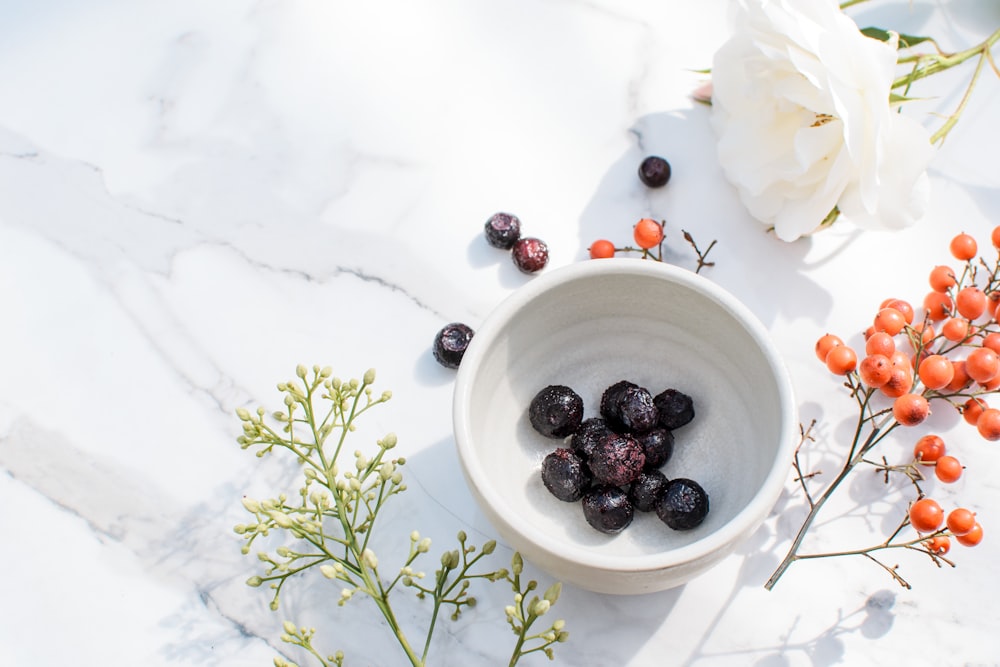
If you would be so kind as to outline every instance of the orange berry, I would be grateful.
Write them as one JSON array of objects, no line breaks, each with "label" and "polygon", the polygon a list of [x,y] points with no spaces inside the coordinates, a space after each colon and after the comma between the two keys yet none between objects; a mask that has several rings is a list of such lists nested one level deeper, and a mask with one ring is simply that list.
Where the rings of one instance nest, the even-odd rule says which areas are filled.
[{"label": "orange berry", "polygon": [[914,319],[915,312],[911,304],[905,300],[899,299],[888,299],[881,304],[880,308],[893,308],[902,314],[907,324],[912,324]]},{"label": "orange berry", "polygon": [[982,346],[991,349],[999,354],[1000,354],[1000,333],[992,332],[983,337]]},{"label": "orange berry", "polygon": [[951,392],[957,392],[967,386],[971,380],[965,368],[965,360],[951,361],[953,369],[953,378],[945,388]]},{"label": "orange berry", "polygon": [[931,463],[936,461],[945,453],[946,449],[945,443],[940,436],[932,434],[928,434],[923,436],[919,439],[914,447],[914,457],[922,463]]},{"label": "orange berry", "polygon": [[925,542],[926,549],[936,555],[944,555],[949,552],[951,543],[949,537],[942,535],[938,535]]},{"label": "orange berry", "polygon": [[964,535],[970,532],[974,527],[976,523],[976,515],[968,509],[962,508],[956,508],[949,513],[946,520],[946,527],[956,536]]},{"label": "orange berry", "polygon": [[903,314],[894,308],[884,308],[879,310],[874,319],[873,325],[876,332],[881,331],[893,336],[899,333],[907,323]]},{"label": "orange berry", "polygon": [[913,381],[912,370],[908,368],[894,366],[890,378],[880,389],[883,395],[892,398],[897,398],[909,392],[912,387]]},{"label": "orange berry", "polygon": [[958,318],[949,318],[943,324],[941,330],[942,335],[947,339],[954,342],[962,341],[969,333],[969,323],[965,320]]},{"label": "orange berry", "polygon": [[994,309],[993,315],[993,319],[999,322],[1000,322],[1000,304],[998,304]]},{"label": "orange berry", "polygon": [[1000,372],[994,378],[984,383],[978,383],[981,388],[988,392],[993,392],[1000,388]]},{"label": "orange berry", "polygon": [[635,241],[639,247],[647,250],[660,244],[664,236],[662,224],[649,218],[642,218],[635,226],[633,232]]},{"label": "orange berry", "polygon": [[889,358],[895,350],[895,342],[892,336],[884,332],[874,332],[866,339],[866,353],[870,355],[880,354]]},{"label": "orange berry", "polygon": [[991,240],[995,248],[1000,248],[1000,226],[996,226],[992,231],[991,236]]},{"label": "orange berry", "polygon": [[949,248],[954,257],[962,261],[967,261],[973,259],[976,255],[978,251],[977,243],[974,237],[963,232],[957,235],[951,240]]},{"label": "orange berry", "polygon": [[956,308],[961,315],[967,319],[974,320],[978,318],[985,312],[987,303],[987,298],[984,292],[977,287],[973,286],[968,286],[959,291],[955,299],[955,304]]},{"label": "orange berry", "polygon": [[936,354],[928,356],[921,361],[918,367],[918,375],[926,388],[935,390],[943,388],[949,384],[953,378],[954,370],[952,362],[945,356]]},{"label": "orange berry", "polygon": [[957,281],[953,270],[947,266],[936,266],[931,271],[929,277],[929,283],[931,287],[935,292],[942,293],[946,291],[957,284]]},{"label": "orange berry", "polygon": [[966,371],[973,380],[980,383],[986,383],[993,379],[1000,371],[1000,356],[995,352],[988,348],[976,348],[966,357]]},{"label": "orange berry", "polygon": [[958,480],[962,473],[963,467],[956,457],[945,455],[939,458],[935,464],[935,474],[938,479],[945,483],[952,483]]},{"label": "orange berry", "polygon": [[952,306],[951,297],[943,292],[928,292],[924,299],[924,310],[927,311],[927,317],[935,322],[942,320],[950,315]]},{"label": "orange berry", "polygon": [[981,525],[977,522],[969,532],[960,536],[956,536],[956,539],[961,545],[970,547],[978,545],[983,540],[983,530]]},{"label": "orange berry", "polygon": [[924,421],[929,414],[929,403],[921,394],[907,393],[901,396],[896,398],[893,404],[893,414],[897,422],[905,426],[914,426],[919,424]]},{"label": "orange berry", "polygon": [[855,352],[851,347],[844,345],[839,345],[830,350],[826,358],[826,364],[829,370],[836,375],[846,375],[857,368],[857,356]]},{"label": "orange berry", "polygon": [[832,334],[827,333],[820,337],[815,344],[815,352],[820,361],[825,363],[828,354],[834,347],[841,346],[844,344],[840,338]]},{"label": "orange berry", "polygon": [[944,513],[941,507],[934,499],[924,497],[914,502],[909,509],[909,517],[911,525],[919,532],[926,533],[931,533],[939,529],[944,520]]},{"label": "orange berry", "polygon": [[901,368],[909,371],[913,370],[911,359],[906,353],[900,350],[897,350],[891,354],[889,358],[891,363],[894,368]]},{"label": "orange berry", "polygon": [[610,258],[615,255],[615,246],[610,240],[601,239],[596,241],[589,247],[589,252],[591,259]]},{"label": "orange berry", "polygon": [[989,405],[982,398],[974,397],[967,400],[963,405],[961,409],[962,414],[965,421],[970,424],[978,427],[978,420],[985,410],[989,409]]},{"label": "orange berry", "polygon": [[861,379],[864,384],[872,388],[880,388],[888,382],[892,374],[893,368],[889,358],[884,355],[878,354],[865,356],[859,367],[859,374]]},{"label": "orange berry", "polygon": [[1000,440],[1000,409],[992,408],[984,408],[975,423],[981,436],[988,440],[993,441]]}]

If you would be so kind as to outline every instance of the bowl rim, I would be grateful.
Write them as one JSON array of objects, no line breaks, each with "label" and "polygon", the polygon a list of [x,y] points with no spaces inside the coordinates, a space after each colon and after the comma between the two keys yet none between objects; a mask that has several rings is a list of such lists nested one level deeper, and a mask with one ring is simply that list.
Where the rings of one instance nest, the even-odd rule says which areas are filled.
[{"label": "bowl rim", "polygon": [[[748,537],[770,513],[784,487],[792,461],[798,429],[791,377],[766,328],[746,306],[728,291],[710,280],[691,271],[657,261],[632,258],[607,258],[596,260],[584,260],[555,269],[534,278],[507,296],[484,320],[472,339],[457,372],[453,396],[453,428],[460,464],[478,502],[487,502],[492,512],[482,509],[491,523],[502,522],[503,526],[493,526],[503,535],[517,535],[551,556],[581,566],[621,572],[645,572],[680,566],[703,558],[708,554],[735,546],[735,541]],[[779,427],[776,461],[751,499],[736,515],[709,534],[691,543],[662,552],[632,555],[610,555],[561,541],[532,525],[517,524],[502,517],[514,515],[513,508],[491,482],[471,446],[471,418],[468,413],[476,368],[512,317],[540,294],[568,282],[613,274],[651,277],[680,284],[711,300],[740,322],[759,348],[776,381],[780,413],[788,416]]]}]

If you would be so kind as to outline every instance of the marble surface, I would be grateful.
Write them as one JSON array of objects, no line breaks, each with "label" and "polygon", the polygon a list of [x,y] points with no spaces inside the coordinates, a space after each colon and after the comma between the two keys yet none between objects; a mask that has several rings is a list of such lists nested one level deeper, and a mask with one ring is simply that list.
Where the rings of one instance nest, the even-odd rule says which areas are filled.
[{"label": "marble surface", "polygon": [[[985,239],[999,219],[1000,84],[986,71],[964,117],[933,161],[930,212],[917,227],[898,233],[860,233],[846,224],[795,244],[780,243],[751,221],[720,174],[706,109],[689,98],[727,33],[728,2],[459,1],[216,0],[3,1],[0,5],[0,289],[6,324],[0,331],[0,571],[0,665],[268,665],[275,654],[301,659],[278,640],[285,617],[317,625],[319,646],[346,651],[351,665],[404,664],[370,603],[336,607],[340,587],[308,582],[272,614],[265,593],[242,584],[258,567],[231,529],[245,518],[241,495],[273,495],[290,483],[289,470],[240,450],[236,408],[278,404],[274,383],[291,377],[297,363],[329,365],[346,378],[374,367],[395,398],[370,418],[372,430],[398,432],[411,490],[381,529],[403,535],[416,528],[435,540],[435,555],[463,528],[479,543],[494,536],[459,477],[451,428],[452,372],[435,365],[428,348],[437,329],[451,320],[477,325],[503,297],[530,280],[481,238],[482,222],[496,210],[512,211],[552,249],[550,269],[584,259],[594,237],[627,243],[634,220],[649,215],[668,220],[668,260],[691,268],[695,257],[679,235],[686,228],[702,246],[718,238],[706,276],[737,295],[771,329],[793,375],[803,420],[820,420],[810,464],[831,466],[855,415],[851,401],[813,358],[813,341],[828,330],[856,341],[882,298],[923,299],[929,267],[947,260],[947,239],[962,229]],[[988,534],[980,548],[953,550],[958,567],[939,570],[926,559],[901,553],[898,563],[914,590],[905,590],[864,559],[830,559],[794,565],[772,593],[761,586],[787,547],[804,505],[791,479],[771,518],[734,556],[681,588],[637,598],[605,596],[567,587],[555,610],[573,636],[555,655],[563,665],[739,665],[1000,664],[1000,585],[996,576],[1000,465],[996,450],[950,414],[931,417],[969,469],[954,486],[929,483],[937,498],[977,510]],[[973,44],[1000,23],[997,3],[881,0],[853,11],[861,25],[893,18],[905,32],[936,35],[946,49]],[[479,588],[480,606],[438,629],[433,665],[497,665],[512,645],[502,612],[507,590]],[[868,545],[901,511],[875,478],[850,483],[814,537],[816,547]],[[963,78],[947,75],[922,85],[921,118],[955,107]],[[639,159],[652,152],[669,157],[675,174],[668,188],[648,192],[634,177]],[[419,627],[427,606],[401,597],[401,615]]]}]

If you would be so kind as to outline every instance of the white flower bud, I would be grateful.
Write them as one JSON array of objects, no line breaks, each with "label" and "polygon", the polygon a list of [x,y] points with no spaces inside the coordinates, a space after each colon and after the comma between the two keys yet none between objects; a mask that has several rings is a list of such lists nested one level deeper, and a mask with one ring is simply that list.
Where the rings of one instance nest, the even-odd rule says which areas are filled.
[{"label": "white flower bud", "polygon": [[290,635],[294,635],[297,633],[297,629],[295,625],[290,621],[286,620],[283,624],[283,627],[286,633]]},{"label": "white flower bud", "polygon": [[376,375],[375,369],[372,368],[367,370],[364,375],[363,378],[364,383],[369,385],[374,383]]},{"label": "white flower bud", "polygon": [[425,553],[429,551],[431,544],[431,539],[428,537],[421,539],[417,545],[417,549],[418,553]]},{"label": "white flower bud", "polygon": [[237,408],[236,413],[239,419],[243,421],[249,421],[251,418],[251,413],[243,407],[239,407],[241,408]]},{"label": "white flower bud", "polygon": [[242,503],[245,509],[250,512],[255,513],[259,512],[262,506],[255,500],[246,496],[242,497]]},{"label": "white flower bud", "polygon": [[378,561],[376,556],[372,550],[366,548],[362,553],[362,560],[365,565],[371,569],[376,569],[378,565]]},{"label": "white flower bud", "polygon": [[328,564],[324,564],[320,566],[320,571],[325,578],[332,579],[336,579],[337,575],[336,569],[332,566]]},{"label": "white flower bud", "polygon": [[268,516],[274,520],[275,524],[282,528],[290,528],[295,524],[291,517],[283,512],[277,510],[268,511]]},{"label": "white flower bud", "polygon": [[532,613],[537,617],[543,616],[547,612],[551,606],[549,601],[545,599],[541,599],[534,604],[532,609]]}]

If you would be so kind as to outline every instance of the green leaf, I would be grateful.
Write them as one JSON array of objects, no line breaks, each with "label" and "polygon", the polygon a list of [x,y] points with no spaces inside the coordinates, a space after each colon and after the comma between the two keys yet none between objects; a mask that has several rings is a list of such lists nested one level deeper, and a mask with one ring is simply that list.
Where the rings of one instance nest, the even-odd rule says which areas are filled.
[{"label": "green leaf", "polygon": [[[924,42],[936,43],[933,38],[926,36],[917,36],[898,33],[899,42],[898,43],[898,48],[903,49],[912,47]],[[870,38],[885,42],[889,41],[892,34],[888,31],[881,28],[873,27],[862,28],[861,33]]]},{"label": "green leaf", "polygon": [[870,38],[885,42],[889,40],[891,36],[889,32],[883,29],[875,27],[868,27],[861,29],[862,34]]}]

